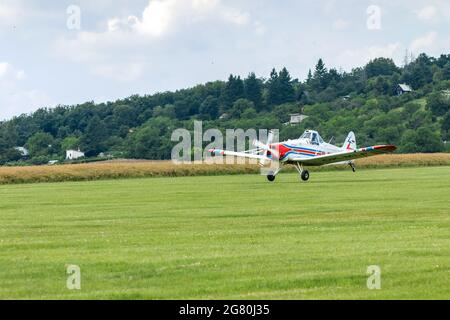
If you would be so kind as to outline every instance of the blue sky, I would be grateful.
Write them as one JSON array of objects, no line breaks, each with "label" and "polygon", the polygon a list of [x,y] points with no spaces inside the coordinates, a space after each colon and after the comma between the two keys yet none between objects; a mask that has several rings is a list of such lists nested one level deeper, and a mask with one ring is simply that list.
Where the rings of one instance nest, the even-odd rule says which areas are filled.
[{"label": "blue sky", "polygon": [[[286,66],[296,78],[303,79],[321,56],[327,66],[345,70],[362,65],[377,56],[391,57],[400,65],[407,49],[415,55],[422,52],[437,56],[442,53],[450,53],[450,1],[438,0],[424,1],[420,0],[374,1],[348,0],[297,1],[251,0],[100,0],[92,1],[0,0],[0,120],[35,110],[40,107],[50,107],[60,104],[74,104],[92,100],[99,102],[118,99],[134,94],[149,94],[159,91],[180,89],[209,81],[226,78],[231,73],[244,76],[254,70],[260,77],[267,77],[272,67],[280,68]],[[79,9],[80,15],[73,11],[71,5]]]}]

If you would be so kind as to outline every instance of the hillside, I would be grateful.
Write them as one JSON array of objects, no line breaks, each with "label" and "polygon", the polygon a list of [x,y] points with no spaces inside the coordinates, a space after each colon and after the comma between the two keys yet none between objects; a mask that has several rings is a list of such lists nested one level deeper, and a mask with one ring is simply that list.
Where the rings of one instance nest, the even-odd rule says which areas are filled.
[{"label": "hillside", "polygon": [[[340,143],[351,129],[356,132],[359,145],[386,143],[397,144],[401,153],[448,151],[445,142],[450,136],[450,53],[436,58],[421,54],[418,58],[407,62],[405,66],[399,67],[390,59],[378,58],[349,72],[341,72],[335,69],[327,69],[321,58],[305,81],[294,80],[286,68],[279,71],[273,70],[268,79],[258,78],[253,72],[244,79],[231,75],[227,81],[216,81],[173,92],[167,92],[144,96],[133,96],[113,102],[97,104],[89,102],[80,105],[43,108],[29,115],[22,115],[0,123],[0,164],[41,164],[53,159],[64,159],[66,149],[81,148],[89,158],[103,153],[118,157],[142,159],[169,159],[173,143],[170,139],[172,131],[177,128],[193,129],[193,120],[203,120],[203,127],[224,129],[241,128],[280,128],[280,139],[296,138],[307,128],[317,129],[325,139]],[[301,113],[309,117],[298,125],[285,125],[292,113]],[[26,147],[31,154],[25,161],[14,147]],[[413,91],[398,95],[398,84],[408,84]]]}]

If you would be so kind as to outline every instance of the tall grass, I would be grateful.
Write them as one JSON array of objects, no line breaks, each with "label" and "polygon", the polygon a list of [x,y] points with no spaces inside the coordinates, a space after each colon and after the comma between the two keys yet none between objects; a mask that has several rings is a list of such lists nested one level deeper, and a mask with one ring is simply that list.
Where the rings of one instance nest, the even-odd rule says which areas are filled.
[{"label": "tall grass", "polygon": [[436,153],[432,154],[389,154],[383,155],[367,158],[357,160],[356,162],[358,166],[367,168],[368,167],[400,167],[423,166],[445,166],[450,165],[450,153]]},{"label": "tall grass", "polygon": [[[0,184],[32,183],[47,182],[80,181],[108,179],[155,177],[172,177],[206,175],[249,174],[255,174],[260,172],[260,168],[256,163],[234,164],[175,164],[170,161],[128,161],[114,161],[98,163],[46,166],[8,167],[0,167]],[[450,154],[408,154],[400,155],[395,154],[391,155],[383,155],[364,159],[356,160],[357,168],[374,168],[416,166],[441,166],[450,165]],[[346,166],[328,166],[317,168],[311,168],[311,170],[337,170]]]},{"label": "tall grass", "polygon": [[79,181],[109,179],[132,178],[155,177],[170,177],[185,176],[208,175],[239,174],[254,173],[258,172],[259,167],[252,165],[225,165],[213,164],[209,165],[201,164],[184,164],[178,165],[174,164],[170,161],[163,161],[151,162],[144,161],[140,162],[115,162],[65,165],[45,166],[11,167],[4,167],[0,168],[0,184],[28,183],[49,182]]}]

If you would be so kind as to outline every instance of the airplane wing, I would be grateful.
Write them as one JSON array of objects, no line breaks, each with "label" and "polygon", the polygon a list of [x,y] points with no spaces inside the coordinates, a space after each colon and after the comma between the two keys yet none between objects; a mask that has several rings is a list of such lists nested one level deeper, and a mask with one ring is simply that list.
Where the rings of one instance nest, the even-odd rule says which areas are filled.
[{"label": "airplane wing", "polygon": [[264,160],[271,161],[272,159],[266,156],[257,153],[260,152],[256,150],[252,150],[244,152],[236,152],[225,150],[216,149],[212,149],[208,151],[215,155],[230,156],[240,157],[244,158],[253,159]]},{"label": "airplane wing", "polygon": [[392,145],[379,145],[365,148],[361,148],[354,150],[347,150],[340,152],[324,155],[307,158],[300,156],[292,158],[288,161],[292,162],[296,162],[300,163],[304,165],[314,166],[318,166],[341,162],[346,161],[373,156],[385,153],[394,152],[397,148]]}]

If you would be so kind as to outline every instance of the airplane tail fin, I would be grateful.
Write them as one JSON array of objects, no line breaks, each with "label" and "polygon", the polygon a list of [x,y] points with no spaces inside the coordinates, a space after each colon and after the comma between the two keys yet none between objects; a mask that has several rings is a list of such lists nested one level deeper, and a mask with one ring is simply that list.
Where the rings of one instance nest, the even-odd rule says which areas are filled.
[{"label": "airplane tail fin", "polygon": [[356,142],[356,138],[354,132],[350,132],[347,137],[342,148],[346,150],[356,150],[357,148]]}]

